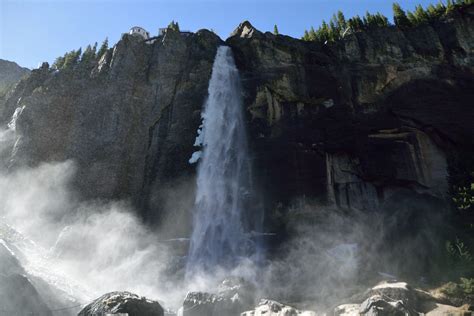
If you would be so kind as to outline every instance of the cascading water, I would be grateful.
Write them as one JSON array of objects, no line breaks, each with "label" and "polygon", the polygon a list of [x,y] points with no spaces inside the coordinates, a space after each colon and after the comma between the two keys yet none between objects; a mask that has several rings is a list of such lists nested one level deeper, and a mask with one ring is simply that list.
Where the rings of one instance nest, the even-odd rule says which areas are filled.
[{"label": "cascading water", "polygon": [[7,126],[7,129],[0,129],[0,171],[5,168],[11,163],[11,159],[15,156],[20,138],[16,133],[17,121],[24,109],[24,106],[19,106],[21,107],[16,108],[12,117],[10,121]]},{"label": "cascading water", "polygon": [[252,207],[251,197],[252,193],[251,174],[242,103],[240,78],[230,48],[222,45],[217,51],[208,90],[209,95],[202,114],[203,122],[195,145],[202,145],[202,151],[194,154],[190,160],[191,164],[200,158],[197,174],[197,190],[194,211],[194,224],[187,264],[187,272],[199,270],[207,270],[218,266],[229,267],[235,266],[242,257],[249,257],[255,255],[257,251],[255,243],[251,241],[251,235],[250,230],[258,230],[255,225],[258,220],[257,212],[250,211]]}]

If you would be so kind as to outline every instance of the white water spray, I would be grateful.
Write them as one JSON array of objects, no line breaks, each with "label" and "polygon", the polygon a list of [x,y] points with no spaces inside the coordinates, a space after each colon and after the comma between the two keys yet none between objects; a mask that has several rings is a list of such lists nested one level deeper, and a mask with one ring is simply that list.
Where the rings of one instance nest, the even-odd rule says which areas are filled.
[{"label": "white water spray", "polygon": [[252,190],[250,166],[242,105],[241,88],[239,74],[234,62],[233,56],[229,47],[221,46],[218,50],[214,63],[208,91],[209,95],[202,115],[203,119],[202,130],[198,131],[197,145],[202,145],[202,152],[195,153],[190,162],[200,159],[197,180],[197,191],[194,212],[194,224],[187,264],[187,272],[199,270],[206,270],[217,267],[232,267],[238,264],[241,258],[253,256],[256,252],[255,243],[251,241],[247,223],[253,221],[250,212],[250,198]]}]

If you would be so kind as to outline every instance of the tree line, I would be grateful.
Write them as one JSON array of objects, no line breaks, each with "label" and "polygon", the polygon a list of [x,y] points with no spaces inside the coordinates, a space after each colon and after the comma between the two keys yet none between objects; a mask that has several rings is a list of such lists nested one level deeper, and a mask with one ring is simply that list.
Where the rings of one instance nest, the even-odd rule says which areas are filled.
[{"label": "tree line", "polygon": [[[82,48],[65,53],[65,55],[58,57],[53,64],[51,68],[58,69],[64,69],[79,64],[89,64],[90,62],[99,60],[108,49],[108,39],[106,38],[103,42],[99,49],[97,50],[98,45],[97,41],[93,46],[88,45],[84,51],[82,51]],[[179,32],[180,30],[179,23],[172,20],[166,28]]]},{"label": "tree line", "polygon": [[[352,33],[369,29],[384,27],[391,25],[387,17],[378,12],[374,14],[366,12],[365,16],[361,17],[357,15],[347,20],[342,12],[340,11],[333,15],[329,22],[323,21],[320,27],[316,30],[312,27],[304,32],[302,39],[308,41],[314,41],[324,43],[340,39],[348,33]],[[456,9],[464,6],[474,4],[474,0],[447,0],[446,4],[440,1],[435,5],[431,4],[425,9],[420,5],[416,6],[414,11],[404,11],[398,3],[393,3],[393,20],[396,26],[400,28],[407,28],[438,20]]]},{"label": "tree line", "polygon": [[79,64],[88,64],[101,58],[105,53],[108,49],[108,39],[106,38],[103,42],[99,49],[97,50],[98,45],[97,42],[92,46],[88,45],[83,53],[81,48],[68,52],[63,56],[58,57],[55,61],[52,66],[55,69],[64,69]]}]

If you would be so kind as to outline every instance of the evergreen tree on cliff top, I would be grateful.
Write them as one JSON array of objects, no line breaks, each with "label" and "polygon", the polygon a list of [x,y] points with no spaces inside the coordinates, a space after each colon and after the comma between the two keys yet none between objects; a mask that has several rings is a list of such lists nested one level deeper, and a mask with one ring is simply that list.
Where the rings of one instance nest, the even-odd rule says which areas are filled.
[{"label": "evergreen tree on cliff top", "polygon": [[103,42],[97,53],[97,58],[100,59],[105,53],[108,49],[108,38],[106,38]]},{"label": "evergreen tree on cliff top", "polygon": [[178,22],[175,22],[173,19],[173,22],[172,20],[168,26],[168,29],[170,29],[174,31],[179,32],[180,30]]},{"label": "evergreen tree on cliff top", "polygon": [[405,12],[398,3],[393,3],[392,10],[393,8],[394,20],[394,21],[397,26],[402,28],[411,26],[411,24]]}]

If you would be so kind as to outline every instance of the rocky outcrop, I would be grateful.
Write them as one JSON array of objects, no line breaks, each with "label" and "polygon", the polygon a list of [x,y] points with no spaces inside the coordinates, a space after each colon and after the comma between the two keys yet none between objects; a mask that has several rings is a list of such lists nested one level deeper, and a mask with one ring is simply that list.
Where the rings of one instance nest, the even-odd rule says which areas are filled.
[{"label": "rocky outcrop", "polygon": [[29,69],[22,67],[13,62],[0,59],[0,100],[14,85],[16,83],[22,78],[26,76],[30,73]]},{"label": "rocky outcrop", "polygon": [[164,316],[164,310],[158,302],[150,300],[132,293],[126,292],[111,292],[101,296],[85,307],[79,312],[78,316],[93,316],[114,314],[134,316]]}]

